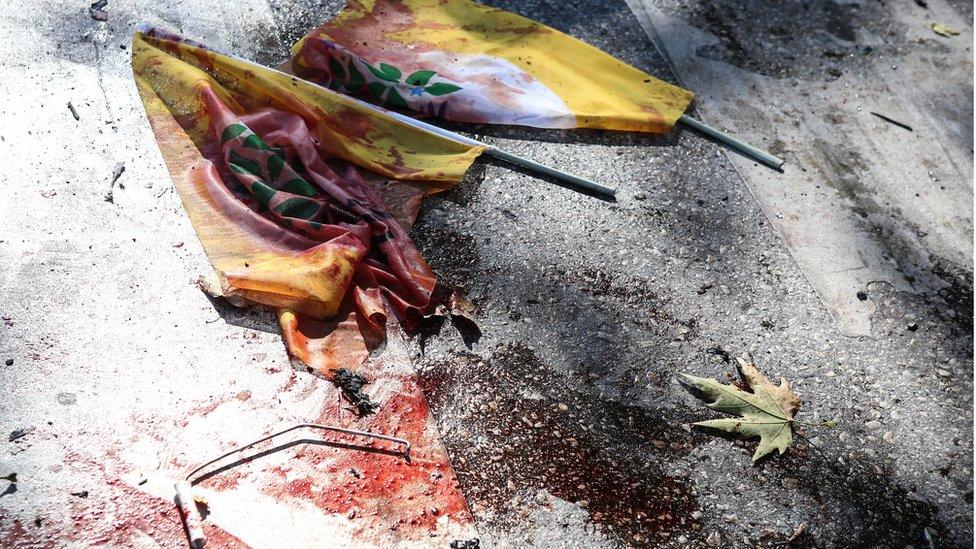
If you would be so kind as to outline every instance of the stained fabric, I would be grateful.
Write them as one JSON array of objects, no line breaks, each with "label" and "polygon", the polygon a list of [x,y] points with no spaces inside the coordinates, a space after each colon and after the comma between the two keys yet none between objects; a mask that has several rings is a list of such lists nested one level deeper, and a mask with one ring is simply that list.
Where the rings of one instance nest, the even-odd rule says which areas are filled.
[{"label": "stained fabric", "polygon": [[664,133],[670,130],[692,101],[693,93],[653,77],[577,39],[526,18],[468,0],[351,0],[338,16],[315,29],[293,46],[291,68],[295,74],[342,92],[358,95],[389,107],[404,108],[460,122],[508,124],[550,128],[589,128]]},{"label": "stained fabric", "polygon": [[383,337],[388,305],[407,328],[429,309],[436,279],[382,195],[398,200],[400,218],[411,219],[422,195],[441,190],[457,182],[482,149],[457,143],[404,124],[346,98],[291,76],[208,50],[200,45],[154,29],[143,29],[133,38],[133,71],[151,124],[184,205],[217,274],[223,295],[276,308],[290,354],[328,377],[332,369],[360,364]]},{"label": "stained fabric", "polygon": [[[257,303],[275,308],[290,356],[329,378],[339,368],[356,369],[382,341],[388,331],[399,333],[398,325],[409,328],[436,304],[436,279],[406,233],[424,196],[454,186],[484,148],[460,143],[414,127],[342,94],[371,94],[374,101],[457,120],[526,124],[547,127],[594,127],[664,132],[686,106],[691,94],[656,81],[639,90],[627,87],[646,75],[556,31],[500,11],[452,0],[425,3],[409,1],[402,3],[350,4],[332,31],[296,45],[296,60],[281,71],[255,65],[159,30],[143,28],[133,36],[132,63],[136,84],[167,167],[218,279],[216,292],[238,302]],[[410,460],[385,452],[314,452],[297,460],[292,479],[277,479],[262,490],[282,501],[297,499],[321,509],[340,545],[404,546],[446,546],[454,540],[477,538],[471,516],[404,348],[396,349],[395,338],[368,371],[374,414],[359,418],[334,401],[325,403],[317,423],[362,428],[407,439],[413,446]],[[622,79],[621,93],[569,73],[572,55],[588,70],[608,71],[604,83]],[[412,62],[406,54],[423,34],[435,36],[443,30],[442,50],[417,48]],[[374,37],[381,45],[402,44],[396,55],[365,56]],[[399,30],[384,27],[392,15],[403,18]],[[542,59],[553,69],[525,70]],[[562,59],[544,50],[567,47]],[[444,52],[463,62],[451,69]],[[477,37],[481,46],[457,50]],[[343,38],[364,38],[363,49]],[[484,14],[484,29],[470,22]],[[577,98],[567,86],[582,85]],[[356,17],[365,18],[368,25],[353,24]],[[648,95],[653,101],[637,101],[638,94]],[[322,490],[311,486],[327,478]],[[525,54],[524,60],[505,57]]]}]

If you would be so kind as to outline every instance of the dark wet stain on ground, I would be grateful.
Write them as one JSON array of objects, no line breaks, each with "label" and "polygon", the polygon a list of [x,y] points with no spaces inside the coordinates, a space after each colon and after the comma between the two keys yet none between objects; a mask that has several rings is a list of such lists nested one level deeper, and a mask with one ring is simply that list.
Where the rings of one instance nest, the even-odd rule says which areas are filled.
[{"label": "dark wet stain on ground", "polygon": [[683,340],[692,339],[697,325],[697,319],[691,317],[683,318],[676,317],[667,311],[665,307],[667,301],[651,290],[646,280],[620,280],[604,271],[597,269],[589,268],[582,270],[579,280],[575,281],[581,285],[580,292],[600,297],[613,297],[617,303],[622,303],[625,307],[637,309],[638,305],[649,304],[655,304],[654,307],[638,309],[643,314],[633,319],[636,325],[649,329],[661,323],[679,327]]},{"label": "dark wet stain on ground", "polygon": [[565,379],[555,375],[524,345],[512,344],[498,348],[487,360],[472,354],[459,354],[451,360],[429,362],[421,377],[421,385],[428,398],[469,503],[491,507],[503,523],[514,516],[519,496],[530,499],[541,490],[585,508],[594,523],[602,525],[603,533],[621,543],[641,545],[679,530],[685,532],[696,527],[691,515],[697,500],[688,481],[663,474],[653,454],[685,455],[694,443],[677,425],[664,419],[667,414],[600,398],[587,376]]}]

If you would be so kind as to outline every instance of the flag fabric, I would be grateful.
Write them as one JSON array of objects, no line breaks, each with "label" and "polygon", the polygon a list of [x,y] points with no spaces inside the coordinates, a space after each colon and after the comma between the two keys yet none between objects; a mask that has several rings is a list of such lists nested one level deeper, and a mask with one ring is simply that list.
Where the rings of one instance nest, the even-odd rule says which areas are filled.
[{"label": "flag fabric", "polygon": [[459,122],[523,125],[544,128],[587,128],[667,133],[691,103],[693,93],[653,77],[577,39],[526,18],[468,0],[350,0],[346,7],[333,19],[316,28],[293,46],[290,69],[297,75],[345,93],[358,95],[391,108],[404,108]]},{"label": "flag fabric", "polygon": [[400,321],[408,323],[428,309],[436,279],[406,233],[423,195],[450,187],[457,182],[482,150],[414,128],[344,96],[280,72],[208,50],[202,46],[156,29],[144,29],[133,36],[133,74],[165,161],[195,229],[214,268],[222,295],[277,308],[288,351],[308,366],[328,376],[331,369],[359,364],[382,335],[389,302]]},{"label": "flag fabric", "polygon": [[[132,39],[132,62],[135,81],[163,157],[191,221],[217,275],[219,287],[210,290],[235,302],[264,304],[276,309],[289,355],[330,379],[337,368],[357,369],[386,335],[387,303],[403,325],[431,309],[435,278],[406,233],[423,196],[455,184],[483,148],[461,144],[413,127],[341,95],[283,73],[211,51],[200,45],[156,29],[142,28]],[[381,449],[356,451],[358,440],[339,437],[344,450],[312,453],[289,470],[289,478],[257,485],[264,496],[320,512],[336,546],[416,547],[447,546],[454,540],[476,538],[474,523],[403,345],[392,342],[370,365],[367,380],[378,409],[363,419],[329,398],[314,421],[400,437],[411,442],[410,458]],[[217,527],[208,520],[205,530]]]},{"label": "flag fabric", "polygon": [[[581,42],[530,20],[464,0],[353,0],[339,16],[311,33],[293,48],[294,58],[280,71],[216,52],[173,34],[144,26],[133,36],[132,63],[135,81],[161,152],[185,208],[217,276],[209,291],[238,303],[263,304],[276,310],[289,355],[328,378],[340,367],[355,369],[382,343],[390,313],[407,329],[434,307],[436,279],[407,234],[424,196],[454,186],[485,147],[455,141],[409,124],[342,94],[359,94],[388,107],[407,108],[452,120],[559,128],[581,127],[666,133],[691,101],[691,93],[653,78]],[[302,496],[336,521],[339,545],[364,543],[376,546],[425,546],[474,537],[473,522],[423,396],[402,349],[399,356],[388,347],[384,357],[370,362],[380,409],[364,423],[377,432],[404,437],[414,445],[410,462],[391,456],[337,455],[314,469],[315,476],[330,475],[330,489]],[[318,422],[344,425],[354,420],[333,405],[323,410]],[[365,470],[362,480],[340,475],[354,466]]]}]

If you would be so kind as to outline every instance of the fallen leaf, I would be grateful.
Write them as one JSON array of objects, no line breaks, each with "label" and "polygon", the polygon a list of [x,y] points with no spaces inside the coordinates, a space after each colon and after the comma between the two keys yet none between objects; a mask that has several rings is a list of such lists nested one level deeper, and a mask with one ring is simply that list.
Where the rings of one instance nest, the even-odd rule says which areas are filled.
[{"label": "fallen leaf", "polygon": [[959,35],[960,31],[946,25],[939,23],[933,23],[928,23],[928,27],[935,33],[945,37],[950,37]]},{"label": "fallen leaf", "polygon": [[453,291],[448,300],[448,310],[451,316],[452,320],[463,323],[466,328],[470,330],[475,334],[480,334],[480,327],[476,318],[477,306],[469,299],[457,291]]},{"label": "fallen leaf", "polygon": [[13,483],[17,483],[17,473],[10,473],[10,474],[0,477],[0,479],[9,481],[9,482]]},{"label": "fallen leaf", "polygon": [[[795,417],[801,402],[784,378],[777,387],[746,358],[741,357],[736,359],[749,391],[743,390],[733,385],[724,385],[713,379],[703,378],[681,373],[679,381],[695,396],[704,401],[709,408],[737,417],[711,420],[694,423],[695,426],[719,430],[743,438],[759,437],[760,441],[752,460],[754,462],[777,449],[781,455],[792,445],[793,424],[798,422]],[[826,422],[821,425],[833,428],[833,422]]]}]

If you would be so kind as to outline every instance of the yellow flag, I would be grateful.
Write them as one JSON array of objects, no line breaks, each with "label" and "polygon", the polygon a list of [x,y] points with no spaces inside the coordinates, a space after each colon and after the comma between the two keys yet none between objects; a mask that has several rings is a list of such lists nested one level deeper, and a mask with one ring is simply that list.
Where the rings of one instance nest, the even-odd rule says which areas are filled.
[{"label": "yellow flag", "polygon": [[589,45],[556,30],[517,15],[468,0],[352,0],[337,17],[314,30],[293,47],[292,70],[299,75],[345,93],[357,94],[391,107],[406,108],[461,122],[509,124],[549,128],[588,128],[667,133],[687,108],[694,95],[689,91],[661,81]]},{"label": "yellow flag", "polygon": [[380,196],[368,185],[354,166],[434,192],[457,182],[484,148],[460,143],[411,126],[354,100],[292,76],[210,50],[174,35],[153,29],[142,29],[133,36],[132,61],[135,80],[164,158],[185,207],[226,294],[320,318],[332,318],[344,300],[354,298],[369,317],[384,309],[376,288],[388,288],[403,309],[424,307],[434,284],[432,274]]}]

